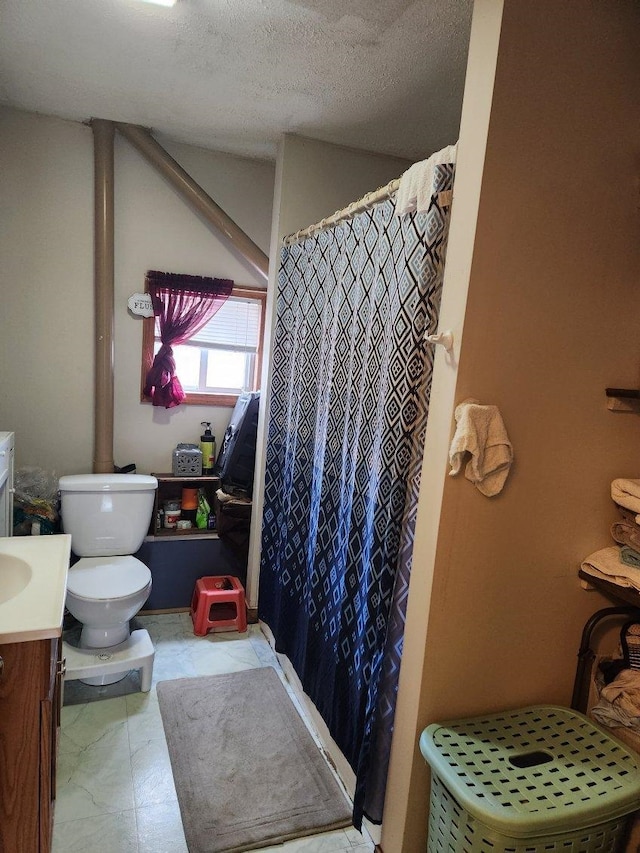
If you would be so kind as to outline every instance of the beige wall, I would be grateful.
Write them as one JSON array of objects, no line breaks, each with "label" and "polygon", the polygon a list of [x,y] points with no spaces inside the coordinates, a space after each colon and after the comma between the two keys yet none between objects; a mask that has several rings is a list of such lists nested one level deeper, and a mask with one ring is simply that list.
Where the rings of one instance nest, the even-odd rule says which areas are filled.
[{"label": "beige wall", "polygon": [[0,334],[0,361],[2,368],[0,403],[0,424],[16,433],[16,467],[32,465],[59,472],[90,470],[92,459],[92,384],[93,380],[92,339],[93,268],[92,205],[92,152],[91,131],[79,124],[54,120],[12,110],[0,109],[0,149],[2,153],[0,188],[2,226],[0,230],[1,285]]},{"label": "beige wall", "polygon": [[[408,797],[389,795],[383,833],[384,853],[416,853],[425,849],[429,773],[416,745],[426,723],[537,703],[569,704],[582,623],[604,600],[580,589],[576,574],[582,557],[610,543],[609,527],[616,514],[608,493],[612,477],[638,477],[639,418],[606,410],[605,386],[638,387],[640,348],[637,317],[640,306],[640,241],[638,237],[638,157],[640,138],[636,109],[639,82],[640,26],[638,4],[560,3],[549,0],[531,5],[508,0],[505,4],[471,267],[466,282],[453,257],[454,239],[463,250],[473,235],[473,218],[457,204],[467,190],[457,179],[452,215],[452,232],[442,314],[469,288],[458,369],[438,361],[434,387],[448,390],[455,381],[455,397],[432,398],[431,413],[453,426],[452,405],[470,396],[499,405],[515,450],[515,463],[503,494],[487,500],[464,477],[448,478],[441,463],[447,452],[441,432],[430,423],[413,576],[422,601],[412,585],[407,631],[408,643],[400,684],[405,738],[396,738],[390,790],[408,785]],[[500,2],[478,0],[475,12],[491,24],[475,35],[486,40],[485,65],[475,72],[491,74],[491,44],[500,26]],[[464,96],[458,176],[465,170],[464,152],[483,120]],[[437,505],[442,494],[442,509],[435,543],[424,514],[426,505]],[[417,694],[417,712],[414,720],[405,697]],[[447,318],[451,325],[462,319],[463,303]],[[423,672],[404,664],[419,659],[423,649]]]},{"label": "beige wall", "polygon": [[[304,137],[286,134],[277,154],[282,162],[279,207],[274,213],[274,224],[280,238],[313,224],[341,209],[371,191],[397,178],[411,165],[410,161],[398,158],[384,156],[322,142]],[[433,152],[425,150],[425,157]]]},{"label": "beige wall", "polygon": [[[93,449],[93,132],[82,124],[2,108],[0,112],[0,146],[3,153],[0,187],[3,208],[0,247],[3,280],[0,319],[0,351],[4,368],[0,404],[0,425],[16,433],[17,466],[34,465],[59,474],[91,471]],[[168,411],[140,403],[141,320],[128,314],[127,297],[143,288],[147,268],[232,278],[239,283],[264,286],[264,282],[194,213],[128,143],[116,134],[115,179],[115,463],[121,466],[134,461],[141,472],[170,470],[172,450],[179,441],[198,441],[201,420],[211,420],[219,441],[231,415],[228,408],[181,406]],[[263,250],[268,252],[274,184],[274,165],[162,141],[166,148]]]}]

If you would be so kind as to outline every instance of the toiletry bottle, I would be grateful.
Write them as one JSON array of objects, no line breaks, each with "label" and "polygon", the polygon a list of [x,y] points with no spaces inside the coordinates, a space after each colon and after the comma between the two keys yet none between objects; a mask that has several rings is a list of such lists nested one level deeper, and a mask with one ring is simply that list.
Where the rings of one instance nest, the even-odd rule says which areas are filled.
[{"label": "toiletry bottle", "polygon": [[200,449],[202,453],[202,473],[206,475],[212,474],[215,460],[215,437],[212,435],[210,422],[200,422],[206,428],[200,438]]}]

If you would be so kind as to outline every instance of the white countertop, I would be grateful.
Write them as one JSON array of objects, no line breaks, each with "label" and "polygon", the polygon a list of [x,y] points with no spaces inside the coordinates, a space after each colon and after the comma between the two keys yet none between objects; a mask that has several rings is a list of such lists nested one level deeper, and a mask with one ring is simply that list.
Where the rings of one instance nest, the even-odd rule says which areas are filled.
[{"label": "white countertop", "polygon": [[0,537],[0,644],[61,637],[72,536],[68,534],[34,536]]}]

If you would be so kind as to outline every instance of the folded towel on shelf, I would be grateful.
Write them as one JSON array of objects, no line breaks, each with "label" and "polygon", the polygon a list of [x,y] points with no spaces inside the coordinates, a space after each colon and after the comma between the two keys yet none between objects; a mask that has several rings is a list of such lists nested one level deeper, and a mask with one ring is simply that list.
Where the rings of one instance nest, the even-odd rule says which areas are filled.
[{"label": "folded towel on shelf", "polygon": [[581,569],[586,573],[615,584],[640,591],[640,569],[624,564],[620,558],[620,547],[610,546],[591,553],[581,564]]},{"label": "folded towel on shelf", "polygon": [[455,417],[457,425],[449,453],[451,468],[449,475],[454,476],[459,473],[466,453],[471,455],[465,469],[465,477],[469,480],[486,496],[494,496],[502,490],[513,459],[513,450],[500,413],[497,407],[492,405],[481,405],[478,400],[469,399],[456,406]]},{"label": "folded towel on shelf", "polygon": [[620,508],[622,519],[612,524],[611,529],[612,538],[618,543],[629,547],[640,552],[640,526],[635,521],[635,514],[628,510]]},{"label": "folded towel on shelf", "polygon": [[433,154],[427,159],[414,164],[402,174],[396,197],[395,215],[399,216],[416,211],[423,212],[428,210],[434,193],[434,174],[436,166],[456,162],[457,145],[450,145]]},{"label": "folded towel on shelf", "polygon": [[623,726],[640,732],[640,671],[631,669],[623,669],[614,680],[602,688],[599,699],[592,709],[591,713],[596,720],[607,727],[614,728],[618,726]]},{"label": "folded towel on shelf", "polygon": [[629,479],[619,478],[612,481],[611,486],[611,496],[614,502],[620,506],[636,513],[635,521],[640,523],[640,479]]},{"label": "folded towel on shelf", "polygon": [[640,568],[640,553],[628,546],[624,546],[620,548],[620,559],[624,564],[638,568]]},{"label": "folded towel on shelf", "polygon": [[634,524],[640,528],[640,526],[636,520],[636,513],[617,504],[618,511],[622,519]]}]

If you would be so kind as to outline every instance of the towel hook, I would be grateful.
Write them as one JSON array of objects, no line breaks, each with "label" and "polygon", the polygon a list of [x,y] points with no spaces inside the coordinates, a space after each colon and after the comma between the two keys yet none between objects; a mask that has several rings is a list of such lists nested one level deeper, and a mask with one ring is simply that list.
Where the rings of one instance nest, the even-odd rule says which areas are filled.
[{"label": "towel hook", "polygon": [[453,352],[453,335],[452,331],[448,330],[447,331],[438,333],[438,334],[425,335],[425,340],[430,343],[444,346],[446,351],[450,356]]}]

